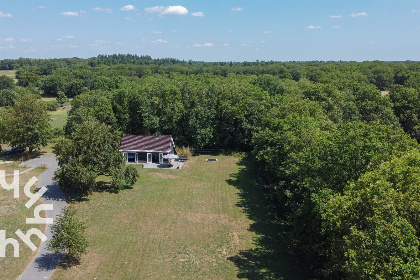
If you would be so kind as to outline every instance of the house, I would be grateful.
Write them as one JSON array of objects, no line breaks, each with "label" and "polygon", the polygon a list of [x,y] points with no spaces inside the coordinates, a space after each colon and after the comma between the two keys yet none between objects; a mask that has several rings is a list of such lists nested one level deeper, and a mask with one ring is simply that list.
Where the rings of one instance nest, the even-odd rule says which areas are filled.
[{"label": "house", "polygon": [[164,160],[163,157],[166,154],[173,154],[175,146],[173,139],[171,135],[163,135],[159,136],[147,135],[136,135],[124,134],[121,143],[121,147],[120,151],[123,153],[125,161],[129,163],[163,163]]}]

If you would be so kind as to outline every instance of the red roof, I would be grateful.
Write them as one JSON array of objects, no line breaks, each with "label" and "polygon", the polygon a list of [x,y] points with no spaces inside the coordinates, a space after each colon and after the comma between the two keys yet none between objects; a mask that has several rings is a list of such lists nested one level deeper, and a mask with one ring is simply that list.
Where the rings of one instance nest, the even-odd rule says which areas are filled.
[{"label": "red roof", "polygon": [[136,135],[124,134],[121,143],[121,151],[142,151],[167,152],[171,152],[171,143],[174,145],[173,140],[171,135],[152,136],[142,135]]}]

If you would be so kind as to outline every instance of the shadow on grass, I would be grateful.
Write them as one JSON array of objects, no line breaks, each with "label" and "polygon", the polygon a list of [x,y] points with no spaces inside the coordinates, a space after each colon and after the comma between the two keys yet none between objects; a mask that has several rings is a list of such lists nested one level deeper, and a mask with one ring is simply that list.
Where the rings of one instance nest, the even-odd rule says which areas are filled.
[{"label": "shadow on grass", "polygon": [[10,161],[21,162],[36,158],[42,155],[43,153],[37,150],[34,150],[31,155],[26,151],[22,153],[17,153],[9,155],[6,155],[3,150],[0,153],[0,161]]},{"label": "shadow on grass", "polygon": [[227,182],[231,185],[235,186],[239,191],[240,201],[237,206],[243,208],[243,210],[253,222],[250,226],[249,230],[256,233],[257,237],[254,241],[256,247],[240,251],[236,255],[227,258],[236,265],[239,270],[237,277],[243,279],[281,279],[285,280],[294,279],[308,279],[304,269],[299,267],[293,256],[289,253],[287,248],[290,247],[284,228],[276,217],[274,204],[266,197],[262,188],[258,185],[256,171],[251,161],[244,160],[240,162],[241,168],[237,174],[233,174]]},{"label": "shadow on grass", "polygon": [[87,193],[82,193],[74,191],[65,190],[61,189],[65,195],[67,199],[67,201],[72,203],[77,202],[82,202],[89,201],[89,195],[96,192],[97,193],[107,192],[108,193],[117,194],[122,191],[124,190],[133,189],[133,187],[131,186],[126,185],[121,188],[117,189],[116,188],[112,186],[111,182],[103,181],[97,181],[95,187],[91,192]]}]

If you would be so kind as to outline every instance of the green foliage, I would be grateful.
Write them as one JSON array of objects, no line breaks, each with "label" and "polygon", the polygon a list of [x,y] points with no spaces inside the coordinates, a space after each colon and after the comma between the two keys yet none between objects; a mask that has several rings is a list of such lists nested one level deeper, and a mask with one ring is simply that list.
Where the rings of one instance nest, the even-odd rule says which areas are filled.
[{"label": "green foliage", "polygon": [[332,267],[336,265],[329,255],[331,250],[331,236],[322,234],[321,225],[321,214],[329,198],[338,193],[343,193],[346,185],[357,180],[365,173],[374,170],[393,157],[402,155],[408,151],[418,149],[417,143],[401,130],[396,130],[389,126],[359,122],[340,125],[336,130],[315,145],[306,147],[303,151],[295,156],[295,162],[287,163],[284,168],[289,172],[291,179],[285,188],[289,193],[284,202],[289,207],[285,210],[289,213],[288,221],[292,226],[292,232],[301,251],[312,259],[321,260],[320,267]]},{"label": "green foliage", "polygon": [[124,179],[127,185],[131,186],[135,184],[138,179],[139,175],[136,168],[130,165],[129,165],[125,167],[124,172]]},{"label": "green foliage", "polygon": [[56,172],[55,179],[63,190],[67,193],[76,196],[84,196],[90,194],[94,189],[96,185],[96,181],[95,180],[98,175],[87,168],[84,167],[81,163],[76,160],[70,160],[67,164],[61,165],[59,170]]},{"label": "green foliage", "polygon": [[399,120],[400,123],[405,132],[411,135],[411,136],[419,141],[420,139],[420,96],[419,92],[412,88],[408,88],[401,85],[397,85],[390,91],[389,96],[394,106],[394,111]]},{"label": "green foliage", "polygon": [[[95,121],[88,121],[75,125],[74,131],[69,137],[69,139],[64,139],[57,143],[54,149],[60,168],[57,172],[57,181],[62,188],[71,193],[82,196],[89,194],[94,188],[96,184],[94,179],[101,175],[111,176],[118,179],[118,174],[123,172],[123,158],[121,152],[119,152],[120,142],[120,134],[107,125],[94,120]],[[119,184],[117,189],[121,189]]]},{"label": "green foliage", "polygon": [[57,94],[56,100],[61,107],[62,107],[64,103],[68,102],[68,99],[64,92],[60,91]]},{"label": "green foliage", "polygon": [[[144,56],[114,54],[85,59],[35,60],[31,59],[1,60],[0,67],[10,69],[16,66],[19,85],[27,87],[37,94],[37,85],[47,94],[75,96],[65,129],[68,138],[57,145],[56,150],[61,167],[57,174],[63,178],[61,183],[69,188],[73,185],[82,192],[89,193],[95,186],[95,179],[100,173],[112,177],[112,188],[117,191],[134,182],[137,178],[132,167],[123,168],[118,139],[113,131],[135,134],[172,134],[177,145],[252,152],[262,183],[277,205],[279,222],[288,227],[293,240],[291,247],[295,253],[306,256],[315,278],[346,279],[417,279],[418,227],[415,199],[419,200],[413,191],[413,201],[396,189],[386,173],[374,173],[383,170],[391,158],[400,157],[409,150],[418,150],[416,143],[401,131],[399,127],[418,140],[419,136],[419,83],[420,62],[387,63],[377,61],[360,63],[352,62],[222,62],[208,63],[170,59],[154,59]],[[401,179],[412,171],[404,167],[413,163],[401,160]],[[362,188],[362,181],[373,174],[377,177]],[[389,96],[382,96],[380,90],[390,90]],[[358,191],[349,191],[358,186]],[[404,204],[409,208],[401,210]]]},{"label": "green foliage", "polygon": [[0,90],[4,90],[7,89],[12,90],[15,86],[14,80],[11,78],[4,75],[1,75],[0,78]]},{"label": "green foliage", "polygon": [[48,114],[44,103],[35,96],[31,94],[26,94],[18,98],[14,106],[7,107],[2,115],[3,131],[3,138],[9,145],[28,148],[30,154],[34,149],[38,149],[42,146],[46,146],[50,137],[49,133],[50,131],[50,127]]},{"label": "green foliage", "polygon": [[332,257],[336,263],[336,268],[345,272],[348,279],[416,279],[420,277],[419,233],[420,227],[419,218],[420,158],[420,151],[416,150],[401,157],[397,157],[376,170],[366,173],[356,182],[347,186],[343,194],[339,194],[330,198],[323,213],[323,230],[330,236],[336,237],[332,241]]},{"label": "green foliage", "polygon": [[26,87],[33,86],[38,86],[39,80],[40,80],[40,76],[38,74],[28,71],[18,71],[16,74],[18,81],[17,85],[20,86]]},{"label": "green foliage", "polygon": [[65,261],[67,266],[72,266],[79,263],[81,255],[87,252],[88,245],[85,233],[86,225],[75,217],[76,212],[73,206],[62,208],[61,214],[59,214],[55,223],[51,227],[52,237],[48,243],[48,249],[55,252],[64,252],[66,255]]},{"label": "green foliage", "polygon": [[358,109],[362,121],[369,122],[377,122],[381,124],[391,125],[395,127],[399,127],[398,119],[395,115],[393,111],[392,104],[387,96],[382,96],[379,90],[373,86],[369,85],[359,84],[353,83],[348,89],[354,96],[356,105]]},{"label": "green foliage", "polygon": [[56,111],[59,107],[59,103],[55,100],[51,101],[46,102],[46,109],[49,111]]},{"label": "green foliage", "polygon": [[0,107],[13,106],[16,100],[19,96],[19,94],[15,91],[11,89],[2,89],[4,90],[0,90]]},{"label": "green foliage", "polygon": [[97,92],[95,93],[88,93],[77,96],[73,99],[72,104],[72,108],[68,114],[67,122],[64,129],[67,135],[70,135],[74,130],[74,126],[81,124],[87,120],[94,121],[98,121],[104,124],[111,126],[115,128],[116,123],[116,119],[113,112],[110,100],[105,96],[101,95],[102,92]]}]

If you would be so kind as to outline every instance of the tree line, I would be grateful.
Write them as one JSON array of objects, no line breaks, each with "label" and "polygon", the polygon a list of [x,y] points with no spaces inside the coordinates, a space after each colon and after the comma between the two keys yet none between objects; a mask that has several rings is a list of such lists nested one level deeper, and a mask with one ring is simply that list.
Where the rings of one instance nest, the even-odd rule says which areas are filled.
[{"label": "tree line", "polygon": [[[130,174],[119,176],[124,170],[111,168],[120,164],[119,155],[103,153],[108,148],[114,152],[122,133],[141,134],[172,134],[178,146],[187,145],[197,148],[231,149],[248,152],[258,169],[260,184],[277,207],[279,220],[290,238],[290,250],[310,269],[312,277],[318,279],[418,279],[420,275],[419,239],[420,235],[419,206],[420,151],[418,146],[420,123],[419,63],[411,62],[390,63],[380,62],[300,62],[206,63],[166,59],[154,60],[149,57],[114,55],[83,60],[76,59],[43,75],[46,61],[20,66],[17,73],[18,85],[35,94],[41,91],[53,96],[63,93],[69,97],[74,97],[64,131],[66,138],[55,147],[66,172],[62,177],[70,182],[75,177],[82,179],[71,185],[91,186],[94,177],[103,174],[110,175],[117,187],[129,182]],[[110,147],[105,140],[98,148],[87,144],[97,140],[97,134],[102,139],[114,139]],[[50,60],[52,66],[65,60]]]}]

